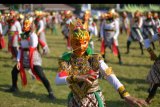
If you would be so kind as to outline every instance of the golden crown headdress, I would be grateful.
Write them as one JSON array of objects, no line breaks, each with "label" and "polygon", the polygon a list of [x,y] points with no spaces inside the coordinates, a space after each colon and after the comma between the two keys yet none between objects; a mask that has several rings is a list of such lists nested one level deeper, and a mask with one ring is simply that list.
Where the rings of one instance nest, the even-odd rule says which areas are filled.
[{"label": "golden crown headdress", "polygon": [[72,40],[76,39],[77,40],[89,40],[89,34],[87,29],[86,26],[87,23],[82,24],[82,20],[80,20],[79,18],[75,20],[70,23],[69,27],[71,39]]}]

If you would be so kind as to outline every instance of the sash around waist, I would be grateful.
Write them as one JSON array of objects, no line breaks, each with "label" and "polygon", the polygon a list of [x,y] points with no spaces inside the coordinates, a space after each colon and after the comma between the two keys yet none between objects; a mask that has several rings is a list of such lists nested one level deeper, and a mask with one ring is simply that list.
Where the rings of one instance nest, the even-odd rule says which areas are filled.
[{"label": "sash around waist", "polygon": [[116,30],[112,29],[104,29],[105,31],[110,32],[114,32]]},{"label": "sash around waist", "polygon": [[18,34],[18,31],[9,31],[9,33],[7,34],[11,35]]},{"label": "sash around waist", "polygon": [[[29,51],[29,48],[19,48],[24,51]],[[37,48],[34,48],[35,51]]]}]

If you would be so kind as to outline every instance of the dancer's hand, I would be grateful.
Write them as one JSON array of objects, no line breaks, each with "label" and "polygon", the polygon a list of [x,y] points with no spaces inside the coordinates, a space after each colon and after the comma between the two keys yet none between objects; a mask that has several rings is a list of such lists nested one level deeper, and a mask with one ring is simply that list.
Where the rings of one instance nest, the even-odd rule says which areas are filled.
[{"label": "dancer's hand", "polygon": [[82,81],[86,82],[91,85],[92,85],[92,81],[96,79],[95,77],[97,77],[97,73],[95,71],[94,73],[85,75],[80,75],[76,76],[76,78],[78,81]]},{"label": "dancer's hand", "polygon": [[115,36],[113,36],[114,41],[117,40],[117,37]]},{"label": "dancer's hand", "polygon": [[47,51],[49,51],[47,46],[46,45],[43,49],[43,55],[47,55],[49,52]]},{"label": "dancer's hand", "polygon": [[139,99],[131,96],[128,96],[124,97],[125,101],[132,107],[136,106],[139,107],[147,107],[148,105],[146,101],[142,99]]},{"label": "dancer's hand", "polygon": [[40,32],[37,32],[37,36],[39,37],[40,36]]},{"label": "dancer's hand", "polygon": [[20,70],[20,62],[18,60],[16,67],[17,65],[17,69]]}]

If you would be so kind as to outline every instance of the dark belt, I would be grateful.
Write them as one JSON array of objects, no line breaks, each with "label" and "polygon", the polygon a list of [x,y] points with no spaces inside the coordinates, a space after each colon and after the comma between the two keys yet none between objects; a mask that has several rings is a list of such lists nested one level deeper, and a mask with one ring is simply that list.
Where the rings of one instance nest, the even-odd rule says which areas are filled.
[{"label": "dark belt", "polygon": [[112,32],[116,30],[105,29],[104,30],[108,32]]},{"label": "dark belt", "polygon": [[141,29],[138,27],[132,27],[132,29]]},{"label": "dark belt", "polygon": [[29,48],[24,48],[21,50],[25,51],[29,51]]}]

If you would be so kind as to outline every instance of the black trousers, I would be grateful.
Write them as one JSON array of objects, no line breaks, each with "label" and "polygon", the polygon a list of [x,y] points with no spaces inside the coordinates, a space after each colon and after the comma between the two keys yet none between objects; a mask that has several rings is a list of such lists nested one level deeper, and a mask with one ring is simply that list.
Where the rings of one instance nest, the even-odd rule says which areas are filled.
[{"label": "black trousers", "polygon": [[[34,65],[33,68],[34,70],[41,80],[48,92],[49,93],[53,93],[51,87],[51,86],[43,71],[43,68],[42,67],[38,65]],[[19,88],[17,87],[18,75],[20,71],[18,70],[16,65],[15,64],[14,68],[13,68],[11,73],[12,77],[12,87]]]},{"label": "black trousers", "polygon": [[[122,61],[121,58],[121,54],[118,46],[116,46],[118,51],[118,56],[119,62]],[[106,55],[105,57],[106,52],[105,54],[107,46],[105,46],[105,50],[103,55],[102,56],[105,60]],[[111,47],[108,48],[111,49]]]},{"label": "black trousers", "polygon": [[156,95],[157,89],[159,86],[160,88],[160,84],[155,84],[151,86],[148,90],[149,93],[148,98],[152,98]]}]

